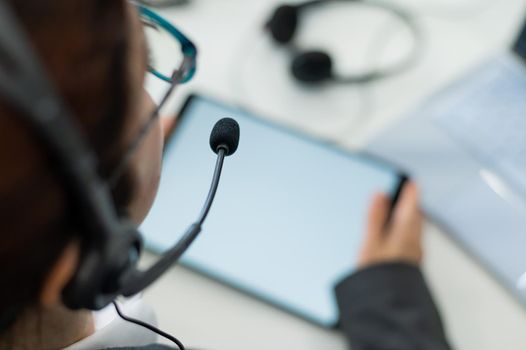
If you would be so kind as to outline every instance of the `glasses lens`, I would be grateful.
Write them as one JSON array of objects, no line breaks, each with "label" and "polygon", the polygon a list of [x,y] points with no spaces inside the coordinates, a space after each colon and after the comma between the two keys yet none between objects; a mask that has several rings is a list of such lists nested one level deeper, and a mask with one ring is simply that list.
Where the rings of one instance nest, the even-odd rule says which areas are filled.
[{"label": "glasses lens", "polygon": [[164,79],[170,79],[175,71],[179,70],[183,62],[184,57],[182,53],[182,49],[178,40],[169,32],[157,24],[143,19],[143,23],[147,42],[149,50],[149,63],[150,69],[157,77]]}]

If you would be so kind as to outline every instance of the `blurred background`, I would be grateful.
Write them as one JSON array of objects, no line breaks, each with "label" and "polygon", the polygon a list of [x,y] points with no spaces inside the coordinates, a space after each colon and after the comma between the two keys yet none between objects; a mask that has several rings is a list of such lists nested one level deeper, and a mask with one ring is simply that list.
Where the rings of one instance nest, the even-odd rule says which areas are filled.
[{"label": "blurred background", "polygon": [[[361,149],[370,139],[398,121],[437,91],[488,59],[510,49],[526,18],[526,0],[392,0],[388,1],[410,14],[418,30],[417,38],[387,11],[343,2],[332,4],[305,15],[295,43],[301,48],[321,48],[331,53],[337,71],[347,75],[387,66],[414,52],[416,58],[404,73],[368,84],[310,86],[296,82],[290,74],[291,53],[275,44],[264,30],[266,21],[279,2],[272,0],[173,0],[144,0],[194,40],[199,49],[198,74],[193,82],[178,89],[164,114],[175,115],[190,92],[198,92],[252,111],[263,117],[350,149]],[[146,300],[156,309],[161,326],[184,340],[189,348],[230,349],[346,349],[346,344],[338,332],[323,329],[180,267],[176,267],[145,293]],[[526,309],[518,302],[440,229],[432,224],[427,224],[424,270],[443,313],[452,342],[457,349],[522,349],[526,330]],[[153,80],[147,85],[154,97],[161,96],[164,87]],[[156,256],[147,253],[144,263],[149,263]]]}]

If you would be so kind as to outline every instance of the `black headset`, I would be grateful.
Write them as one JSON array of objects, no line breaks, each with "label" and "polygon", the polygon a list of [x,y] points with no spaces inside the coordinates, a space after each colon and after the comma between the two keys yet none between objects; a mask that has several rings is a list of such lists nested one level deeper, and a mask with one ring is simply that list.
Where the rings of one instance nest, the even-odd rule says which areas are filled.
[{"label": "black headset", "polygon": [[138,270],[137,266],[142,244],[141,236],[136,226],[125,216],[119,215],[106,182],[97,173],[97,157],[86,141],[68,108],[64,105],[32,48],[24,32],[6,1],[0,1],[0,97],[19,111],[23,122],[34,133],[49,156],[68,195],[70,208],[79,224],[76,228],[81,230],[81,257],[75,276],[63,292],[63,300],[69,308],[99,310],[115,300],[117,296],[132,296],[149,286],[177,261],[199,234],[202,225],[209,211],[217,189],[224,159],[236,151],[239,140],[239,126],[234,120],[226,118],[217,123],[211,135],[210,144],[213,150],[218,156],[212,183],[205,205],[197,221],[191,225],[183,237],[151,267],[145,271]]},{"label": "black headset", "polygon": [[[415,62],[419,55],[420,31],[412,16],[403,9],[391,4],[378,0],[312,0],[303,3],[282,5],[276,8],[266,23],[266,27],[272,39],[278,44],[289,48],[293,56],[290,70],[293,77],[300,82],[310,84],[318,84],[328,82],[355,84],[372,82],[401,73]],[[368,71],[361,74],[348,76],[340,76],[333,70],[333,59],[329,53],[318,50],[299,50],[293,42],[301,22],[301,17],[305,11],[336,2],[346,2],[352,5],[360,5],[383,9],[398,18],[410,31],[415,42],[412,51],[398,63],[386,68]]]}]

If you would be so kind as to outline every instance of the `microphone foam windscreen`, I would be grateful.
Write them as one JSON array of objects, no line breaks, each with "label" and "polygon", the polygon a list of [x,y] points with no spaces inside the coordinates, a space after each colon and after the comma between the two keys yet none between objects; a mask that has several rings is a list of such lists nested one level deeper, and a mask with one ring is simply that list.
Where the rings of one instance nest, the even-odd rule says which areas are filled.
[{"label": "microphone foam windscreen", "polygon": [[240,136],[240,130],[239,125],[234,119],[230,118],[223,118],[216,123],[212,131],[210,138],[210,145],[213,151],[217,154],[220,148],[224,148],[226,151],[225,155],[229,156],[235,153],[238,147]]}]

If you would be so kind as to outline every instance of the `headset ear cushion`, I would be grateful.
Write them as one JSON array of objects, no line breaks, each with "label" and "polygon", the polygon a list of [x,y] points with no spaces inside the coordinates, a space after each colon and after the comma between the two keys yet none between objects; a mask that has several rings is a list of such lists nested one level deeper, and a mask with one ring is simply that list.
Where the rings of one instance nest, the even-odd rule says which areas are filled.
[{"label": "headset ear cushion", "polygon": [[297,7],[289,5],[282,5],[276,9],[269,21],[268,20],[267,26],[272,36],[275,41],[281,44],[286,44],[290,42],[294,36],[298,25],[299,11]]},{"label": "headset ear cushion", "polygon": [[119,293],[121,288],[120,282],[124,274],[137,266],[142,250],[142,237],[140,233],[137,229],[130,225],[126,233],[116,237],[113,237],[111,243],[107,248],[107,253],[113,258],[107,259],[113,263],[109,267],[108,265],[106,271],[109,278],[107,278],[104,284],[102,292],[110,294]]},{"label": "headset ear cushion", "polygon": [[293,75],[298,81],[306,83],[320,83],[329,80],[333,77],[332,71],[333,69],[333,65],[331,57],[327,53],[320,51],[309,51],[296,56],[292,62],[291,71]]},{"label": "headset ear cushion", "polygon": [[63,291],[63,303],[72,310],[81,309],[100,310],[111,302],[120,292],[120,281],[123,274],[136,266],[142,249],[142,238],[135,226],[123,219],[119,232],[108,232],[104,241],[92,246],[84,246],[76,273]]}]

